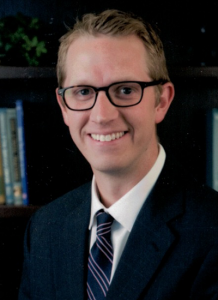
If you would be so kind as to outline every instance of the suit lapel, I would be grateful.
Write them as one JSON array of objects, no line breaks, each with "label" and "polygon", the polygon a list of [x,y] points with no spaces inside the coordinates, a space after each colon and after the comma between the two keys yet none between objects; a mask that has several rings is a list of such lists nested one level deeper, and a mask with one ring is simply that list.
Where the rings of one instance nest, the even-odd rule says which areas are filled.
[{"label": "suit lapel", "polygon": [[55,277],[59,288],[57,293],[58,295],[57,299],[73,299],[82,300],[85,298],[86,286],[87,259],[88,257],[88,248],[89,232],[88,227],[90,215],[90,188],[84,193],[77,195],[77,201],[79,204],[71,210],[63,222],[63,226],[59,230],[58,251],[54,249],[55,256],[56,256],[54,261],[58,261],[57,269],[55,269]]},{"label": "suit lapel", "polygon": [[[108,300],[117,299],[133,300],[138,299],[143,290],[146,291],[155,275],[165,255],[175,240],[175,236],[167,224],[172,218],[174,218],[183,212],[183,196],[181,192],[179,194],[177,183],[172,179],[169,181],[169,173],[166,168],[160,177],[154,189],[146,201],[135,223],[112,281],[107,298]],[[169,186],[168,182],[171,182],[170,188]]]}]

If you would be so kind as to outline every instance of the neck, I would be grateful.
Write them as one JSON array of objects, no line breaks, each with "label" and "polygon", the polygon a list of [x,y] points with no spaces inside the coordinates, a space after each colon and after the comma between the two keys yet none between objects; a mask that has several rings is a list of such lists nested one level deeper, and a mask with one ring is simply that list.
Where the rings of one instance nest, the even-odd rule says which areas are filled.
[{"label": "neck", "polygon": [[158,156],[158,148],[156,153],[150,157],[147,163],[141,163],[137,168],[129,170],[125,169],[117,171],[113,173],[102,172],[95,170],[93,170],[95,177],[97,188],[99,195],[101,201],[105,207],[109,207],[112,205],[122,197],[136,185],[148,173],[154,164]]}]

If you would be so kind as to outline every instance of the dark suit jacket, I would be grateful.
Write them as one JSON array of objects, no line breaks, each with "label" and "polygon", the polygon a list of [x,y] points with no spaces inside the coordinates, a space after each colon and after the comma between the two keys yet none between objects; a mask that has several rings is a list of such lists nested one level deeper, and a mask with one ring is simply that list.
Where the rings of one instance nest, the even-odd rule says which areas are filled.
[{"label": "dark suit jacket", "polygon": [[[193,299],[197,300],[218,299],[218,193],[199,185],[180,169],[167,161],[161,174],[155,186],[141,210],[132,230],[113,279],[106,299],[115,300],[134,300],[138,299],[155,300],[180,300]],[[19,300],[81,300],[86,299],[86,279],[89,235],[88,228],[90,212],[90,199],[91,185],[87,184],[52,202],[37,212],[32,218],[26,231],[25,246],[25,257],[23,271],[23,277],[20,289]]]}]

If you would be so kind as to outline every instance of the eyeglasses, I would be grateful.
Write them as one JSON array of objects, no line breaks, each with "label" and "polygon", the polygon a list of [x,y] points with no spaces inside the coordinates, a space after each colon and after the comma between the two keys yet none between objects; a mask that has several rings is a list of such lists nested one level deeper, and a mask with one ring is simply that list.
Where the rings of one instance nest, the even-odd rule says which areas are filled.
[{"label": "eyeglasses", "polygon": [[140,103],[143,96],[143,92],[146,87],[167,83],[163,80],[159,80],[155,81],[147,82],[135,81],[127,81],[117,82],[105,87],[101,87],[97,88],[92,86],[86,85],[80,85],[63,88],[58,88],[58,95],[62,96],[64,102],[69,109],[75,111],[82,111],[89,110],[93,108],[97,100],[98,93],[104,90],[111,104],[117,107],[129,107],[134,106]]}]

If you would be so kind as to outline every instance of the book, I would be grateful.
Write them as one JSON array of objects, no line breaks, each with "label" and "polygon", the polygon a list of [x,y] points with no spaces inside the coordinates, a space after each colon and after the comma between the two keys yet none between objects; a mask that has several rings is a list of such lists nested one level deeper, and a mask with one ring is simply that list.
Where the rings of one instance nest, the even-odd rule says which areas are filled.
[{"label": "book", "polygon": [[21,180],[20,167],[19,156],[18,143],[17,122],[16,109],[14,108],[7,108],[6,111],[6,116],[7,126],[9,153],[8,152],[9,158],[9,163],[11,170],[11,176],[13,192],[14,201],[14,205],[21,205],[23,204],[22,197],[22,189]]},{"label": "book", "polygon": [[1,135],[0,137],[0,205],[6,204],[5,203],[5,193],[4,180],[3,167],[2,154],[1,139]]},{"label": "book", "polygon": [[4,177],[5,195],[5,203],[8,205],[12,205],[14,202],[13,194],[12,181],[12,177],[10,164],[9,151],[8,137],[7,128],[7,115],[6,117],[7,112],[6,108],[1,108],[0,111],[0,127],[1,143],[2,157],[3,173]]},{"label": "book", "polygon": [[20,169],[22,188],[22,195],[23,205],[27,205],[29,204],[28,193],[27,171],[26,153],[25,134],[24,123],[23,108],[23,104],[22,100],[17,100],[16,103],[17,126],[17,127],[19,156],[20,164]]},{"label": "book", "polygon": [[211,187],[217,191],[218,191],[218,109],[214,107],[207,115],[207,173],[206,171],[207,177],[206,175],[207,184]]}]

